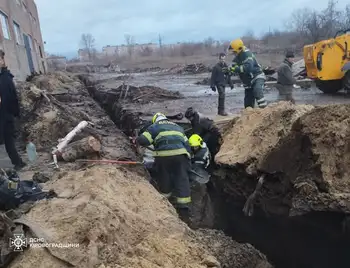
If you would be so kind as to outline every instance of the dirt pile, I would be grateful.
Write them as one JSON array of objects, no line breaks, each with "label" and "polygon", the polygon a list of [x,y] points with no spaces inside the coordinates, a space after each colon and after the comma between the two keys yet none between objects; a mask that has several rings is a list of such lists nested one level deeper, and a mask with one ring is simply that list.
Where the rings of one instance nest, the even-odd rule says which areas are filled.
[{"label": "dirt pile", "polygon": [[125,135],[119,130],[115,126],[108,116],[90,96],[88,92],[79,79],[75,76],[67,73],[58,72],[47,75],[36,76],[29,82],[20,83],[17,87],[21,104],[21,128],[23,136],[28,138],[33,141],[39,151],[43,151],[50,152],[51,148],[58,144],[58,140],[64,137],[80,122],[84,120],[93,123],[82,131],[75,139],[80,139],[88,135],[92,135],[102,141],[104,157],[128,157],[134,155],[129,147]]},{"label": "dirt pile", "polygon": [[279,140],[289,134],[293,123],[302,115],[314,108],[313,106],[304,105],[298,106],[293,105],[287,102],[279,102],[281,103],[271,105],[264,109],[246,109],[235,123],[230,131],[226,132],[225,139],[220,151],[215,158],[216,162],[223,165],[232,165],[241,164],[246,165],[246,170],[248,174],[254,175],[257,170],[261,169],[261,164],[267,154],[275,147]]},{"label": "dirt pile", "polygon": [[[37,223],[55,243],[79,243],[79,248],[61,249],[58,254],[69,263],[76,264],[76,267],[123,267],[127,268],[176,267],[191,267],[195,268],[216,267],[248,268],[253,267],[269,267],[265,257],[250,246],[237,243],[217,232],[194,232],[178,219],[174,208],[142,177],[130,170],[111,167],[93,167],[84,171],[66,173],[58,176],[56,180],[50,182],[47,186],[55,190],[59,197],[48,201],[40,201],[27,213],[27,218]],[[41,248],[29,248],[9,265],[10,268],[43,267],[70,267],[52,256],[48,252]],[[226,246],[229,250],[225,253],[233,255],[228,256],[222,253]],[[215,255],[223,260],[221,264]],[[225,264],[225,258],[231,261]],[[205,242],[212,245],[204,245]]]},{"label": "dirt pile", "polygon": [[[233,195],[246,199],[255,189],[257,176],[263,173],[267,175],[259,201],[255,204],[266,212],[274,214],[291,215],[299,215],[314,211],[321,211],[350,213],[350,188],[349,173],[350,155],[346,148],[350,147],[349,139],[350,135],[349,122],[350,105],[332,105],[313,108],[312,106],[296,106],[286,103],[281,103],[262,110],[246,110],[226,134],[222,148],[217,156],[216,161],[223,166],[220,177],[224,179],[224,187]],[[232,183],[236,189],[233,191]]]}]

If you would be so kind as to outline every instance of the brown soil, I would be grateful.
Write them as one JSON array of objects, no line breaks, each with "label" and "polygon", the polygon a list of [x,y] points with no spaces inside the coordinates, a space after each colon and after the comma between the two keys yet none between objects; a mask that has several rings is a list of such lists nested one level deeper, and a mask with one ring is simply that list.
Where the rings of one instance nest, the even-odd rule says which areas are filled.
[{"label": "brown soil", "polygon": [[[22,134],[33,142],[39,151],[49,151],[52,147],[57,145],[59,140],[69,133],[79,122],[85,120],[95,124],[86,128],[74,139],[80,139],[89,135],[92,135],[102,141],[103,149],[102,156],[106,158],[118,158],[122,157],[127,158],[132,157],[133,153],[130,148],[127,137],[118,129],[104,111],[90,96],[84,86],[76,76],[60,72],[47,75],[35,76],[32,81],[19,84],[18,89],[21,101],[21,122]],[[43,91],[49,99],[47,99],[42,95]]]},{"label": "brown soil", "polygon": [[[297,106],[282,102],[262,110],[254,109],[244,111],[242,115],[225,135],[224,143],[216,158],[217,162],[223,166],[220,176],[230,178],[231,183],[225,180],[227,190],[233,195],[247,198],[254,190],[256,183],[254,179],[260,173],[268,174],[267,180],[262,190],[262,194],[256,204],[267,212],[275,214],[292,215],[302,214],[312,211],[350,212],[350,188],[349,173],[350,155],[347,151],[350,132],[348,128],[350,105],[331,105],[320,107],[307,106],[303,105]],[[235,174],[231,169],[235,169]]]},{"label": "brown soil", "polygon": [[278,142],[282,138],[289,133],[293,123],[302,115],[313,108],[313,106],[304,105],[298,106],[292,105],[286,101],[281,103],[271,105],[264,109],[253,109],[249,108],[242,112],[241,117],[236,120],[231,130],[226,132],[224,142],[220,150],[215,159],[218,164],[230,165],[241,164],[247,164],[247,172],[250,174],[256,172],[265,156]]},{"label": "brown soil", "polygon": [[[267,263],[266,258],[251,246],[239,244],[219,233],[213,232],[194,232],[178,219],[175,209],[156,191],[146,179],[148,175],[143,167],[114,167],[110,166],[86,167],[82,164],[60,162],[61,173],[48,167],[45,163],[52,161],[50,157],[51,147],[57,145],[58,139],[63,137],[82,120],[88,120],[94,124],[83,131],[76,139],[80,139],[91,135],[102,141],[102,157],[113,159],[137,159],[128,139],[115,125],[103,109],[89,95],[108,97],[104,101],[116,108],[118,100],[111,101],[110,95],[104,95],[104,91],[94,87],[90,94],[76,76],[60,73],[55,73],[47,76],[36,76],[29,82],[23,83],[18,86],[21,98],[22,110],[22,130],[35,144],[40,152],[39,165],[31,168],[37,171],[48,171],[50,181],[44,187],[54,190],[60,197],[39,202],[27,213],[27,217],[40,225],[55,243],[79,243],[81,247],[69,249],[59,248],[55,250],[57,255],[78,267],[123,267],[127,268],[140,267],[181,267],[194,268],[217,267],[248,268],[266,267],[259,265]],[[15,259],[8,267],[68,267],[67,264],[55,258],[42,248],[29,248]],[[222,246],[228,247],[229,251],[223,256]],[[208,241],[216,241],[212,246],[204,245]],[[147,87],[147,91],[153,90],[157,93],[163,91]],[[114,116],[121,116],[118,111]]]},{"label": "brown soil", "polygon": [[[219,267],[220,263],[212,254],[217,254],[223,261],[221,267],[243,268],[256,267],[270,267],[268,266],[258,266],[262,263],[267,263],[265,257],[249,245],[241,245],[222,235],[214,233],[209,235],[204,233],[200,234],[193,233],[188,227],[177,218],[174,208],[142,177],[132,171],[108,166],[103,167],[93,167],[84,171],[70,172],[49,183],[47,187],[55,189],[60,197],[49,201],[41,201],[27,214],[28,218],[39,224],[47,234],[51,235],[55,243],[79,243],[80,247],[69,250],[61,249],[60,256],[72,263],[78,263],[77,267],[119,267],[132,268],[175,267],[192,268]],[[31,247],[18,257],[9,267],[13,268],[18,267],[24,268],[28,267],[69,267],[60,261],[54,258],[45,250]],[[205,249],[204,244],[208,242],[212,244]],[[227,265],[224,258],[231,260]],[[205,239],[209,237],[210,241]]]}]

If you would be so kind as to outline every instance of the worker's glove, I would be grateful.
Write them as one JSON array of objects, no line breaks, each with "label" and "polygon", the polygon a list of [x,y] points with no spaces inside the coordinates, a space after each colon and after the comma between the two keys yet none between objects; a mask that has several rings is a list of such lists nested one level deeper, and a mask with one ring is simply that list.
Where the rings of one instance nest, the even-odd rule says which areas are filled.
[{"label": "worker's glove", "polygon": [[216,92],[216,86],[211,86],[212,91],[215,92]]},{"label": "worker's glove", "polygon": [[232,74],[236,74],[240,72],[240,66],[239,65],[235,65],[231,67],[230,68],[230,73]]},{"label": "worker's glove", "polygon": [[229,74],[229,68],[227,67],[223,67],[222,70],[223,73],[228,74]]}]

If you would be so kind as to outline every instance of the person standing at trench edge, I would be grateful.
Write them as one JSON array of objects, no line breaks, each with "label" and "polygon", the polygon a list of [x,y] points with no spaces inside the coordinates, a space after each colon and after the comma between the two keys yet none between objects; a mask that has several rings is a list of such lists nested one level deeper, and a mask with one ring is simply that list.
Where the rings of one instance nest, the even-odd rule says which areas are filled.
[{"label": "person standing at trench edge", "polygon": [[4,51],[0,50],[0,144],[5,144],[5,148],[8,155],[15,169],[18,170],[24,167],[26,164],[24,163],[19,155],[15,146],[15,117],[20,117],[20,111],[18,98],[15,86],[13,80],[13,76],[7,68],[5,61],[5,55]]},{"label": "person standing at trench edge", "polygon": [[235,56],[233,62],[232,67],[229,68],[229,74],[238,74],[244,85],[245,90],[244,105],[245,108],[250,107],[254,108],[256,100],[259,108],[265,108],[267,105],[267,101],[265,100],[263,91],[266,79],[266,77],[260,65],[252,52],[245,47],[243,41],[240,39],[236,39],[231,42],[228,50],[232,52]]},{"label": "person standing at trench edge", "polygon": [[212,71],[211,78],[211,87],[212,91],[216,92],[217,89],[218,93],[218,115],[224,116],[228,115],[225,110],[225,87],[228,82],[232,90],[233,88],[233,84],[227,71],[228,67],[228,66],[225,61],[226,54],[224,53],[220,53],[219,56],[219,61],[214,67]]}]

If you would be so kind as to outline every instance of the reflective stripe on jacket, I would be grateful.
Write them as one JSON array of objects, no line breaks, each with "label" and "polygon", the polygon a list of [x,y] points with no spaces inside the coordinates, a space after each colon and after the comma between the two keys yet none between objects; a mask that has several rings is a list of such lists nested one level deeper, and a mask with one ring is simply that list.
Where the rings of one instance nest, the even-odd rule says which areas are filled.
[{"label": "reflective stripe on jacket", "polygon": [[257,61],[254,55],[250,50],[246,49],[245,49],[236,56],[233,61],[233,65],[238,65],[239,67],[239,76],[242,81],[244,85],[251,85],[253,79],[259,75],[264,73],[263,72],[262,68],[260,65]]},{"label": "reflective stripe on jacket", "polygon": [[186,154],[190,158],[190,146],[188,142],[188,139],[185,134],[183,128],[175,123],[168,120],[160,120],[149,127],[137,138],[137,142],[142,146],[154,145],[154,157],[161,157],[170,156]]},{"label": "reflective stripe on jacket", "polygon": [[204,143],[200,149],[195,153],[194,154],[191,160],[192,164],[199,165],[203,167],[203,168],[207,168],[209,166],[210,162],[210,153],[208,148],[205,143]]}]

